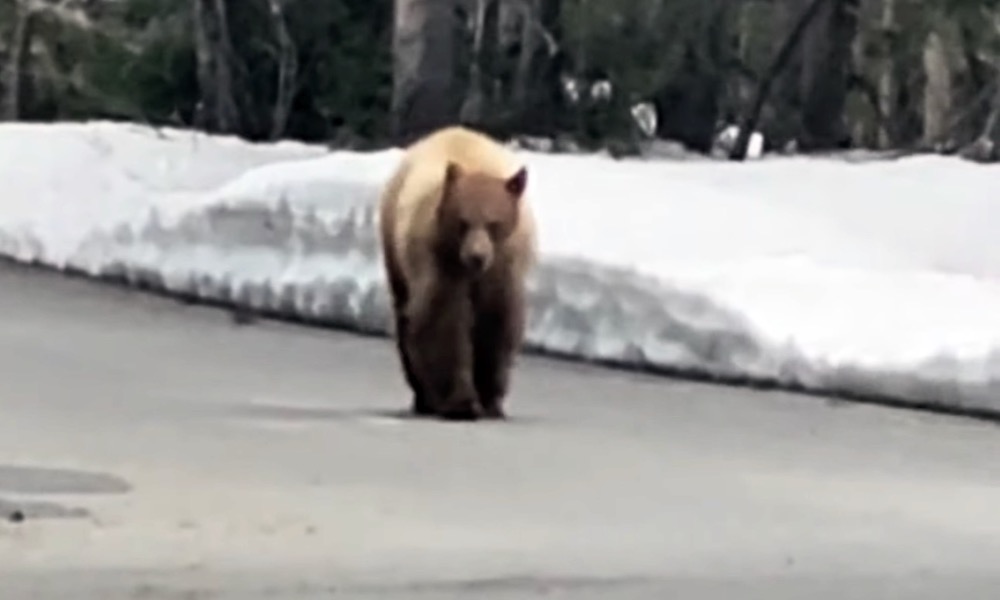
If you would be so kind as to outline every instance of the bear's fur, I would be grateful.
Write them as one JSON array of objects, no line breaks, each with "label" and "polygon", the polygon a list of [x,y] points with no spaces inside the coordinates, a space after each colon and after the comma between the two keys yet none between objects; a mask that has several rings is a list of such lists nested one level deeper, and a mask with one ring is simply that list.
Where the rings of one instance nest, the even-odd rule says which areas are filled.
[{"label": "bear's fur", "polygon": [[415,413],[453,419],[501,418],[515,356],[523,339],[525,324],[525,280],[536,259],[536,223],[525,194],[527,170],[508,149],[482,133],[454,125],[434,132],[408,146],[397,168],[384,187],[380,201],[379,231],[385,271],[391,292],[397,350],[406,381],[413,393],[412,408]]}]

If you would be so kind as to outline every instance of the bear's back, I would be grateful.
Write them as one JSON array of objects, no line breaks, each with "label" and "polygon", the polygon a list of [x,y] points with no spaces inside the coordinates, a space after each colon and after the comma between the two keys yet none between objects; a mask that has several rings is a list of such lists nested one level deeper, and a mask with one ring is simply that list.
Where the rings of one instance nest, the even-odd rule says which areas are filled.
[{"label": "bear's back", "polygon": [[520,167],[521,162],[514,152],[485,134],[460,126],[450,126],[429,134],[416,142],[408,148],[406,154],[414,163],[424,165],[430,169],[440,170],[442,176],[447,162],[456,162],[466,171],[473,171],[501,178],[511,177]]}]

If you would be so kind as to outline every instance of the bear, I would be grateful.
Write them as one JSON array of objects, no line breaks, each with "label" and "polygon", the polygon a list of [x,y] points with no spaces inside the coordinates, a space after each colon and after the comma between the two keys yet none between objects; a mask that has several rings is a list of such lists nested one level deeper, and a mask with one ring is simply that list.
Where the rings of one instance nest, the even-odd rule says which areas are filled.
[{"label": "bear", "polygon": [[379,237],[390,298],[396,349],[405,380],[412,393],[411,411],[417,415],[454,420],[503,419],[513,366],[525,334],[527,277],[537,261],[536,219],[526,193],[528,171],[513,152],[485,134],[456,124],[433,131],[404,148],[401,159],[383,187],[379,201]]}]

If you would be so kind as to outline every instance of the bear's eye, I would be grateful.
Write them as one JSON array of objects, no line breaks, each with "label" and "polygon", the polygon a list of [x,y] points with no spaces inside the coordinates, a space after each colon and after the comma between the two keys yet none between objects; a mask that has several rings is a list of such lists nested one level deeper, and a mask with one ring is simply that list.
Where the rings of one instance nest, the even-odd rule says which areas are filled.
[{"label": "bear's eye", "polygon": [[498,237],[502,232],[502,223],[498,221],[492,221],[487,224],[487,228],[490,235],[494,237]]}]

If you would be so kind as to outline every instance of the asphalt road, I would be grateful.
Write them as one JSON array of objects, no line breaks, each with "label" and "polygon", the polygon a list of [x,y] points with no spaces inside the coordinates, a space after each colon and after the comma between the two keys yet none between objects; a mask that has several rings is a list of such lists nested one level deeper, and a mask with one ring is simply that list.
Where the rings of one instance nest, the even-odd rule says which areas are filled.
[{"label": "asphalt road", "polygon": [[1000,581],[1000,429],[973,421],[782,394],[670,381],[525,357],[516,373],[509,423],[445,423],[396,417],[407,397],[388,341],[269,323],[237,327],[225,312],[4,266],[0,270],[0,514],[0,598],[113,600],[128,598],[586,598],[805,599],[999,597]]}]

